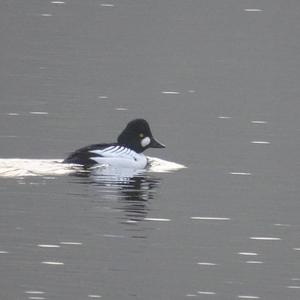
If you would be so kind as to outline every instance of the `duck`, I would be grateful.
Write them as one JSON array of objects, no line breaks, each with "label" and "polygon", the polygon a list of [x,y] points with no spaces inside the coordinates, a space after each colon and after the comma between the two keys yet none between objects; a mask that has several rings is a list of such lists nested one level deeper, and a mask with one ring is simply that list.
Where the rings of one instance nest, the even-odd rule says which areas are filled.
[{"label": "duck", "polygon": [[121,168],[128,168],[138,170],[146,169],[149,164],[148,158],[142,153],[149,148],[165,148],[165,145],[154,138],[149,125],[145,119],[134,119],[128,123],[124,130],[120,134],[117,139],[117,142],[113,143],[105,143],[88,145],[73,152],[66,158],[62,162],[66,164],[74,164],[79,165],[85,169],[95,168],[98,166],[104,166],[118,169]]}]

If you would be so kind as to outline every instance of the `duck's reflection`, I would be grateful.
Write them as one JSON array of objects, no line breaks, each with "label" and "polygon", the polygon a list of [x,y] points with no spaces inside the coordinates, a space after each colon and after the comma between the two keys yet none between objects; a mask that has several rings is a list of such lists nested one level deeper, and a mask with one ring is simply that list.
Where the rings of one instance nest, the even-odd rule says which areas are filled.
[{"label": "duck's reflection", "polygon": [[88,178],[90,184],[102,195],[105,193],[105,196],[111,200],[117,200],[117,208],[125,212],[125,216],[122,216],[123,221],[130,222],[142,221],[147,216],[149,209],[149,200],[154,200],[161,182],[161,178],[157,177],[150,173],[146,172],[125,170],[127,171],[122,170],[114,173],[109,173],[97,172],[76,174],[79,176]]}]

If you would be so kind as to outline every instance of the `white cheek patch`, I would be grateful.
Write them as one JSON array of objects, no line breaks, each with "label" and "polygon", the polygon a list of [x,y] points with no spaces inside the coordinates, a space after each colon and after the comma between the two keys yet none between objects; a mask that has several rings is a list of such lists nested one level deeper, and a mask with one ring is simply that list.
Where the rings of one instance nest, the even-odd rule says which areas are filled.
[{"label": "white cheek patch", "polygon": [[146,147],[150,144],[151,140],[149,137],[146,137],[141,140],[141,145],[142,147]]}]

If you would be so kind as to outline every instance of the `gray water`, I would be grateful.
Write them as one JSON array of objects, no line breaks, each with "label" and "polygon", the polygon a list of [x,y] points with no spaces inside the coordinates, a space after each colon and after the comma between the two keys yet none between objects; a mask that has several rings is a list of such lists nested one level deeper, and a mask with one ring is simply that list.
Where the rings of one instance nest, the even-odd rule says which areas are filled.
[{"label": "gray water", "polygon": [[300,296],[300,209],[299,192],[300,166],[298,161],[300,125],[299,77],[300,1],[268,0],[254,1],[221,0],[199,1],[194,0],[124,1],[71,0],[60,3],[33,0],[21,1],[10,0],[0,2],[1,69],[0,74],[0,158],[62,158],[75,149],[91,143],[113,141],[129,120],[142,116],[150,122],[154,136],[167,145],[166,149],[149,150],[147,154],[184,164],[189,168],[171,173],[149,173],[135,177],[128,181],[112,182],[97,178],[70,176],[50,176],[0,178],[0,299],[124,299],[236,299],[297,300]]}]

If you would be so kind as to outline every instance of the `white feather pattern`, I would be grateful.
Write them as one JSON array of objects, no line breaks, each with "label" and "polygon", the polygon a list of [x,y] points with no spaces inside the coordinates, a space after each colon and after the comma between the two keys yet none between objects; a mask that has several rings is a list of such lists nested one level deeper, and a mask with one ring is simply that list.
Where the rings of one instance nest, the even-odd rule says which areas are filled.
[{"label": "white feather pattern", "polygon": [[132,150],[123,146],[111,146],[104,149],[94,150],[88,151],[91,153],[97,155],[89,158],[100,164],[108,164],[109,166],[118,168],[121,167],[139,169],[144,169],[147,164],[147,157],[143,154],[139,154]]}]

